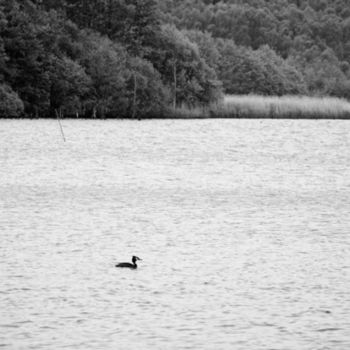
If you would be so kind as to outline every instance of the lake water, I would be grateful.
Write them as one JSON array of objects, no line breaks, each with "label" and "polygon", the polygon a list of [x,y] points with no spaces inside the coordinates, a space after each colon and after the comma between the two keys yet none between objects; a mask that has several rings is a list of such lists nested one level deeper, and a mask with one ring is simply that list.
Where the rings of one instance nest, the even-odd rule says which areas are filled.
[{"label": "lake water", "polygon": [[[294,121],[288,120],[106,121],[66,120],[62,122],[67,142],[63,142],[57,120],[2,120],[0,128],[0,349],[99,349],[241,349],[350,350],[350,121]],[[142,258],[138,270],[116,269],[115,263],[129,260],[133,254]]]}]

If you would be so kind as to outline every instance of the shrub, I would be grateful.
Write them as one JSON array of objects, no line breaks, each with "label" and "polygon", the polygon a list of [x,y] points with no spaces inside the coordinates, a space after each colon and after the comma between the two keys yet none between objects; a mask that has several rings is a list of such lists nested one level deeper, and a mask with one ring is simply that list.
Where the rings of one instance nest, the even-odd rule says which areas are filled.
[{"label": "shrub", "polygon": [[4,84],[0,84],[0,117],[20,117],[24,110],[24,106],[22,101],[19,97],[17,93],[12,90],[8,85]]}]

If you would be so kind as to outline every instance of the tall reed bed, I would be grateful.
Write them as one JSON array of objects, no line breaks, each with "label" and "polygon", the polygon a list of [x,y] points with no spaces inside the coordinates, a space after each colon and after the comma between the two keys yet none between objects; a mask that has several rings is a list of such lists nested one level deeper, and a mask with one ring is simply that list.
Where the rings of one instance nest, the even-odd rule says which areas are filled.
[{"label": "tall reed bed", "polygon": [[248,95],[230,95],[224,97],[222,101],[209,107],[202,107],[190,108],[183,106],[169,111],[169,118],[266,118],[284,119],[288,118],[299,119],[350,119],[350,102],[344,99],[327,97],[285,96],[280,97],[274,96],[270,97],[266,96]]},{"label": "tall reed bed", "polygon": [[274,118],[329,119],[350,119],[350,102],[344,99],[325,97],[324,98],[300,96],[291,96],[273,97],[251,95],[241,96],[226,96],[221,103],[216,105],[211,108],[211,117],[244,118]]}]

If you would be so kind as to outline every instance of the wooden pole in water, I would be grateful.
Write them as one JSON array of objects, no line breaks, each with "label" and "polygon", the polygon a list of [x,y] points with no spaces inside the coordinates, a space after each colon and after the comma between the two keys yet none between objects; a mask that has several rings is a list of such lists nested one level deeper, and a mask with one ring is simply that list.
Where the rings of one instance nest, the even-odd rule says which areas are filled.
[{"label": "wooden pole in water", "polygon": [[60,119],[60,115],[59,115],[61,112],[60,110],[60,113],[56,110],[58,109],[55,110],[56,114],[58,123],[60,127],[62,137],[64,142],[66,142],[65,136],[64,134],[62,125]]}]

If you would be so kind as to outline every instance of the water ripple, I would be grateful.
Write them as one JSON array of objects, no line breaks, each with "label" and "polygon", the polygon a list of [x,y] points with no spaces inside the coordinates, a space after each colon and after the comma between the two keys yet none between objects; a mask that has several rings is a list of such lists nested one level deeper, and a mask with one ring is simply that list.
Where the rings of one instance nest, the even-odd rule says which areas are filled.
[{"label": "water ripple", "polygon": [[[22,121],[2,120],[0,144],[0,223],[1,231],[0,264],[2,283],[0,290],[0,347],[14,349],[56,350],[64,348],[82,350],[111,349],[301,349],[350,349],[349,317],[350,313],[350,241],[348,219],[350,208],[350,123],[343,121],[260,121],[256,120],[174,121],[93,121],[63,120],[67,140],[64,144],[57,136],[57,123],[49,120]],[[114,269],[115,262],[129,260],[133,253],[143,259],[135,271]]]}]

